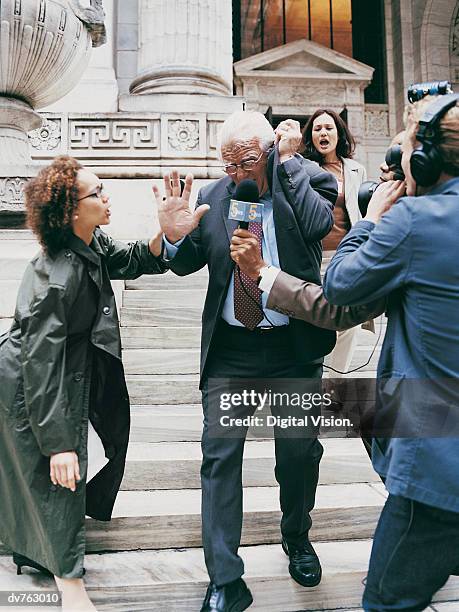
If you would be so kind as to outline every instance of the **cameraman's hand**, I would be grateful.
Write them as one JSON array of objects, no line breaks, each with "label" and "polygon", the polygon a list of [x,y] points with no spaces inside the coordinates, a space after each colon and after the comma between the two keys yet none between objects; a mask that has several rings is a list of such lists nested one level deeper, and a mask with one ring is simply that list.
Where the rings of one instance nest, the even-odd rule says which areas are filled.
[{"label": "cameraman's hand", "polygon": [[388,211],[397,200],[405,194],[406,190],[406,186],[404,181],[387,181],[378,186],[373,195],[369,203],[365,220],[370,221],[376,224],[379,222],[383,214]]},{"label": "cameraman's hand", "polygon": [[76,489],[76,482],[81,481],[78,457],[75,451],[66,451],[51,456],[50,461],[50,477],[53,484],[68,488],[74,493]]}]

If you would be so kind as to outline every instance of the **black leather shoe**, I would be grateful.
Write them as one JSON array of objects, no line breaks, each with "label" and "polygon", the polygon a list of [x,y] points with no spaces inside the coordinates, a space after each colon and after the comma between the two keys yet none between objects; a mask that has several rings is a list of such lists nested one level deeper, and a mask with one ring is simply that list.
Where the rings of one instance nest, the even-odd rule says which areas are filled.
[{"label": "black leather shoe", "polygon": [[319,559],[310,542],[306,541],[303,545],[299,546],[288,545],[284,538],[282,541],[282,547],[284,551],[289,557],[290,561],[289,566],[289,572],[291,576],[296,582],[305,587],[315,587],[320,583],[322,575],[322,571]]},{"label": "black leather shoe", "polygon": [[247,609],[253,603],[253,598],[251,593],[243,579],[240,578],[235,581],[221,587],[218,587],[214,584],[210,582],[202,605],[201,612],[241,612]]}]

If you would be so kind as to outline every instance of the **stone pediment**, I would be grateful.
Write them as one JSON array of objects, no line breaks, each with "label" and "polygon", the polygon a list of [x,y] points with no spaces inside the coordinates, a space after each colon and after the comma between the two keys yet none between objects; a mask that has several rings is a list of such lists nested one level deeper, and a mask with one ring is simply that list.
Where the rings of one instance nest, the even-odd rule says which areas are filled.
[{"label": "stone pediment", "polygon": [[330,78],[352,80],[370,81],[375,69],[343,54],[306,39],[302,39],[269,50],[239,61],[234,64],[235,73],[237,77],[257,77],[286,78],[290,79],[295,78],[301,79],[308,78]]}]

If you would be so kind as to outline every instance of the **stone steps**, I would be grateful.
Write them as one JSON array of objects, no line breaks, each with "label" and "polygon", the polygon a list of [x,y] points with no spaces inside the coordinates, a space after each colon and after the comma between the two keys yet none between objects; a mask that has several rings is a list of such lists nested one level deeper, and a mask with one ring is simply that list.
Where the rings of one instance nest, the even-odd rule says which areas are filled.
[{"label": "stone steps", "polygon": [[[123,490],[200,489],[201,448],[199,442],[172,442],[144,443],[131,441],[128,452],[125,474],[121,487]],[[374,471],[360,439],[323,439],[324,453],[320,467],[320,484],[380,483],[380,479]],[[267,487],[276,486],[274,474],[274,440],[247,440],[244,451],[243,476],[244,487]]]},{"label": "stone steps", "polygon": [[192,289],[205,291],[208,283],[208,275],[207,268],[193,274],[181,277],[176,275],[170,271],[162,275],[146,275],[134,280],[129,280],[125,282],[126,290],[134,290],[136,291],[158,289]]},{"label": "stone steps", "polygon": [[[173,348],[177,349],[184,348],[200,348],[201,328],[199,324],[194,326],[166,327],[147,327],[135,326],[121,327],[121,336],[123,349],[142,349]],[[377,341],[378,346],[382,345],[384,339],[385,325],[382,324],[381,335],[378,341],[379,331],[379,321],[376,326],[376,335],[366,330],[359,330],[359,337],[358,341],[359,347],[367,347],[372,349]]]},{"label": "stone steps", "polygon": [[[128,389],[132,404],[149,404],[153,405],[174,404],[198,404],[201,400],[201,394],[198,388],[199,380],[198,374],[192,374],[136,375],[130,374],[126,376]],[[356,371],[352,376],[358,378],[375,378],[375,370],[374,369]]]},{"label": "stone steps", "polygon": [[[88,555],[85,560],[86,572],[85,582],[92,600],[100,612],[188,612],[199,609],[203,599],[208,581],[202,550],[198,548],[188,548],[181,550],[138,551]],[[246,546],[239,549],[246,569],[245,577],[254,597],[254,602],[250,609],[256,612],[296,612],[308,610],[360,610],[363,589],[362,581],[366,575],[371,545],[371,540],[341,542],[317,542],[315,547],[323,565],[323,576],[321,584],[314,588],[306,589],[295,583],[288,574],[287,559],[279,545]],[[54,581],[26,568],[22,576],[17,576],[10,559],[0,557],[0,589],[10,591],[55,590]],[[459,578],[451,578],[436,595],[431,610],[446,612],[456,612],[454,600],[459,598]]]},{"label": "stone steps", "polygon": [[127,375],[126,378],[131,404],[150,404],[154,405],[173,404],[198,404],[201,400],[201,394],[198,388],[199,382],[199,377],[195,375],[168,376],[164,375]]},{"label": "stone steps", "polygon": [[201,330],[200,326],[180,327],[138,327],[130,326],[128,327],[121,327],[121,338],[123,349],[168,349],[173,348],[177,349],[188,348],[200,348]]},{"label": "stone steps", "polygon": [[[199,374],[200,349],[185,348],[183,349],[161,348],[159,349],[126,349],[123,353],[123,361],[126,374],[139,375],[158,375],[165,374],[169,375],[190,374]],[[368,362],[373,347],[358,347],[355,352],[351,364],[351,369],[363,366],[360,371],[375,371],[380,353],[380,348],[376,349],[370,361]]]},{"label": "stone steps", "polygon": [[[174,442],[195,442],[201,439],[203,415],[201,404],[152,405],[146,405],[132,406],[131,429],[130,442],[145,443]],[[344,433],[348,434],[346,439],[355,439],[359,438],[351,431],[328,427],[321,434],[321,438],[342,440]],[[247,440],[263,440],[272,439],[272,429],[250,427],[248,433]]]},{"label": "stone steps", "polygon": [[167,327],[184,327],[197,326],[201,325],[202,307],[175,306],[170,305],[165,308],[147,308],[143,307],[133,308],[127,308],[123,307],[121,310],[120,323],[122,327],[138,326]]},{"label": "stone steps", "polygon": [[[201,491],[196,489],[183,490],[135,491],[120,491],[115,504],[112,520],[107,524],[87,518],[87,550],[91,552],[201,547]],[[328,541],[371,538],[385,498],[383,484],[353,484],[318,485],[315,508],[312,514],[313,520],[311,539],[318,541]],[[277,487],[251,487],[244,490],[244,519],[242,543],[246,545],[278,543],[280,538],[279,531],[280,512],[279,507],[279,492]]]},{"label": "stone steps", "polygon": [[[116,501],[111,522],[102,522],[86,518],[86,546],[88,552],[108,552],[138,550],[152,550],[201,546],[201,492],[198,488],[185,490],[120,491]],[[312,513],[313,523],[310,537],[315,541],[336,541],[354,539],[364,539],[372,537],[378,517],[385,499],[383,484],[350,483],[352,484],[319,485],[317,489],[316,504]],[[244,489],[244,518],[241,543],[245,545],[271,544],[280,542],[280,529],[279,491],[277,487],[252,487]],[[2,553],[6,552],[3,546]]]},{"label": "stone steps", "polygon": [[182,305],[192,308],[203,308],[206,294],[204,290],[198,290],[194,288],[186,289],[173,289],[169,288],[163,289],[159,287],[151,290],[142,290],[132,291],[128,290],[123,292],[123,307],[128,308],[168,308],[169,306]]}]

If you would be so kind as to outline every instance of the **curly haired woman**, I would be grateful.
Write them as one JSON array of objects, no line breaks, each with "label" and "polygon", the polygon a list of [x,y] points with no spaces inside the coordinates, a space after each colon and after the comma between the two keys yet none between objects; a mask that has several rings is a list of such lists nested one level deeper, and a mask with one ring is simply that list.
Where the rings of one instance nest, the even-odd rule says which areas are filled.
[{"label": "curly haired woman", "polygon": [[[83,585],[85,542],[85,514],[102,521],[109,521],[123,475],[130,427],[129,401],[121,359],[119,325],[110,279],[132,279],[144,274],[164,273],[166,269],[159,257],[161,236],[129,244],[115,241],[98,228],[110,222],[110,202],[98,177],[71,157],[59,157],[26,185],[26,204],[29,223],[43,249],[28,265],[20,288],[12,327],[0,340],[0,460],[1,540],[14,551],[14,560],[20,573],[24,565],[53,574],[63,597],[63,610],[94,610]],[[90,438],[88,464],[88,429]]]}]

